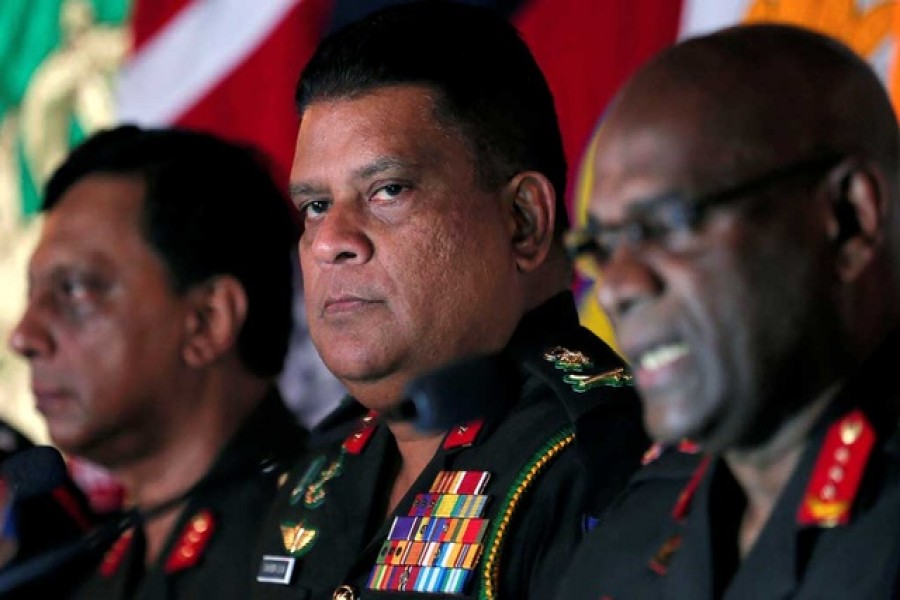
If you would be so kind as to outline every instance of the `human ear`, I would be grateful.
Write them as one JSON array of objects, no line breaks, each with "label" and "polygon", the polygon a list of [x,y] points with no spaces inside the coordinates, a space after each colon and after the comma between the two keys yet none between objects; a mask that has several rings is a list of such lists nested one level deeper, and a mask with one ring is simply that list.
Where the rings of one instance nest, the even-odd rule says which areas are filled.
[{"label": "human ear", "polygon": [[517,174],[507,185],[507,194],[511,200],[510,205],[512,213],[512,241],[517,268],[521,272],[531,272],[541,266],[545,261],[552,242],[556,213],[556,199],[553,187],[545,176],[537,172],[528,171]]},{"label": "human ear", "polygon": [[857,278],[871,262],[882,242],[886,203],[886,189],[879,170],[871,166],[851,162],[839,168],[838,176],[829,183],[828,191],[831,204],[831,212],[827,224],[829,236],[837,252],[837,273],[841,281],[848,282]]},{"label": "human ear", "polygon": [[246,319],[247,305],[247,296],[243,287],[233,276],[216,276],[188,291],[189,310],[185,323],[187,336],[182,349],[182,357],[188,365],[194,367],[203,367],[210,364],[233,348]]}]

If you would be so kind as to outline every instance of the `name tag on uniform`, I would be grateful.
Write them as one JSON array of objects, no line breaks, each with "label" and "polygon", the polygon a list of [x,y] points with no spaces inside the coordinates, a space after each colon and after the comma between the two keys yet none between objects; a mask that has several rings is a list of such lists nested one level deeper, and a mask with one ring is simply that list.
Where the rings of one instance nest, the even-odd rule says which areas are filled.
[{"label": "name tag on uniform", "polygon": [[290,583],[296,559],[291,557],[268,555],[264,555],[257,576],[257,581],[264,583],[273,583],[287,585]]}]

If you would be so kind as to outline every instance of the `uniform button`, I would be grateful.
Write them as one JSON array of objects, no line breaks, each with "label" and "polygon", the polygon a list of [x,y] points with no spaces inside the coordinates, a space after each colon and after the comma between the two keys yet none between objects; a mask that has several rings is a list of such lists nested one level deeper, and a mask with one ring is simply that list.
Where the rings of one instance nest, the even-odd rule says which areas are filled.
[{"label": "uniform button", "polygon": [[357,597],[352,587],[348,585],[344,584],[336,588],[332,596],[332,600],[356,600]]}]

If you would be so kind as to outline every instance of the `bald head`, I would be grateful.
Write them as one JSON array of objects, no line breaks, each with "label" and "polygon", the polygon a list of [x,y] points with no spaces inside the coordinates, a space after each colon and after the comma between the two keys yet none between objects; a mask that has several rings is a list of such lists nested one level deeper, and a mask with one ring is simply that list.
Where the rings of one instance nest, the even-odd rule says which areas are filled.
[{"label": "bald head", "polygon": [[755,25],[736,27],[683,42],[657,57],[632,79],[619,96],[609,120],[629,124],[659,117],[677,120],[681,129],[691,128],[699,144],[722,161],[709,167],[728,177],[730,171],[745,172],[749,169],[763,169],[799,158],[829,154],[849,155],[877,161],[891,177],[892,188],[898,152],[897,124],[885,89],[865,62],[845,46],[829,38],[804,29],[779,25]]}]

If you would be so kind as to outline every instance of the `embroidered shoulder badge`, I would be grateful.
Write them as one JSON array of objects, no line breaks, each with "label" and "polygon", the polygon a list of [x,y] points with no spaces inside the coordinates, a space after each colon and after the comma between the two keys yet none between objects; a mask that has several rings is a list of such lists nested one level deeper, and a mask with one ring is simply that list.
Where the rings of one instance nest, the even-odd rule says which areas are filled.
[{"label": "embroidered shoulder badge", "polygon": [[583,393],[595,387],[621,387],[633,385],[633,376],[627,369],[620,367],[597,374],[589,374],[582,372],[586,369],[593,367],[593,362],[588,356],[581,352],[570,350],[560,346],[556,346],[544,352],[544,359],[554,364],[556,368],[564,371],[563,381],[571,386],[574,392]]},{"label": "embroidered shoulder badge", "polygon": [[544,351],[544,359],[554,364],[555,367],[566,372],[581,372],[583,369],[592,367],[593,363],[588,356],[581,352],[577,351],[573,351],[560,346],[557,346]]}]

